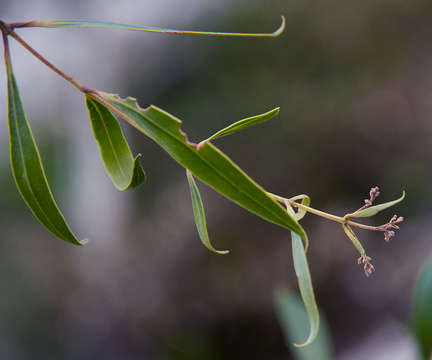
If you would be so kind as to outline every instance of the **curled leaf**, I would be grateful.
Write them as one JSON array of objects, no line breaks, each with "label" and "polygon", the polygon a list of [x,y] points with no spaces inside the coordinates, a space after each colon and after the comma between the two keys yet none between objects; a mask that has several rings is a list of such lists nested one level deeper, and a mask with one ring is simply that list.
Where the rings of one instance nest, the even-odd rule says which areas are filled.
[{"label": "curled leaf", "polygon": [[278,114],[281,109],[278,107],[266,113],[247,118],[240,120],[217,132],[208,138],[200,142],[197,146],[198,150],[203,146],[210,141],[220,137],[226,136],[244,129],[260,124],[269,120]]},{"label": "curled leaf", "polygon": [[[302,219],[306,214],[307,212],[306,210],[302,208],[298,208],[298,210],[296,214],[296,217],[298,221]],[[309,206],[310,204],[310,197],[306,195],[300,195],[300,196],[302,201],[301,202],[302,205]]]},{"label": "curled leaf", "polygon": [[10,61],[8,50],[6,45],[6,54],[5,58],[7,70],[8,100],[8,121],[9,125],[11,166],[14,178],[18,189],[21,195],[36,218],[49,230],[56,236],[61,239],[77,245],[84,245],[88,240],[79,241],[71,231],[59,209],[54,199],[45,174],[38,149],[29,124],[26,117]]},{"label": "curled leaf", "polygon": [[215,249],[210,242],[207,229],[206,220],[204,209],[200,193],[192,174],[189,170],[186,170],[187,178],[189,185],[191,195],[193,210],[195,221],[199,236],[203,244],[211,251],[220,254],[226,254],[230,252],[228,250],[220,251]]},{"label": "curled leaf", "polygon": [[317,336],[319,329],[319,314],[316,302],[306,255],[302,240],[295,232],[291,232],[292,240],[292,246],[294,266],[301,295],[309,321],[309,335],[303,344],[293,344],[297,347],[303,347],[312,343]]},{"label": "curled leaf", "polygon": [[[298,212],[296,215],[296,213],[292,207],[289,200],[285,198],[284,202],[286,209],[287,213],[292,217],[298,220]],[[302,239],[304,247],[304,250],[307,251],[309,246],[309,241],[307,237],[303,238]]]},{"label": "curled leaf", "polygon": [[167,152],[175,160],[181,165],[192,172],[195,176],[229,199],[266,220],[272,222],[297,233],[307,242],[307,237],[304,231],[295,218],[289,215],[284,208],[268,195],[263,188],[258,185],[223,153],[213,145],[209,143],[198,151],[196,144],[189,142],[186,135],[180,128],[181,121],[164,111],[154,106],[142,109],[133,98],[122,99],[115,95],[99,92],[88,94],[96,101],[106,106],[116,115],[126,121],[153,140]]},{"label": "curled leaf", "polygon": [[404,190],[400,198],[393,201],[392,201],[377,205],[368,207],[362,210],[349,214],[349,217],[361,218],[364,217],[370,217],[375,215],[379,212],[386,209],[391,207],[400,202],[405,198],[405,192]]},{"label": "curled leaf", "polygon": [[150,32],[184,35],[186,34],[191,35],[216,36],[231,37],[276,37],[283,33],[286,21],[284,16],[281,16],[282,22],[278,29],[270,33],[243,33],[221,32],[195,31],[170,29],[166,28],[139,26],[106,22],[91,21],[71,20],[56,20],[52,21],[42,20],[37,20],[15,25],[15,27],[46,27],[50,28],[69,27],[93,27],[114,28]]},{"label": "curled leaf", "polygon": [[89,114],[94,135],[98,143],[99,147],[106,171],[116,187],[118,189],[122,191],[133,187],[137,187],[145,181],[145,173],[138,160],[140,155],[134,159],[129,146],[124,136],[118,121],[107,108],[86,95],[86,104]]}]

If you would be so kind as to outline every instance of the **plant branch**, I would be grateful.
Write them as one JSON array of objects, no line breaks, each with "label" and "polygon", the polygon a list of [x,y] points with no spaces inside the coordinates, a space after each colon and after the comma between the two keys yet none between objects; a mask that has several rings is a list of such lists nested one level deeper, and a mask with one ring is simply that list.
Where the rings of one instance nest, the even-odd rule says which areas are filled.
[{"label": "plant branch", "polygon": [[4,56],[7,72],[11,62],[10,56],[9,45],[7,35],[9,33],[9,29],[7,27],[4,23],[0,21],[0,26],[2,34],[3,43],[4,47]]},{"label": "plant branch", "polygon": [[327,219],[333,221],[343,224],[346,224],[366,230],[375,231],[383,231],[379,227],[371,226],[363,224],[348,220],[343,217],[338,216],[330,214],[296,202],[295,200],[300,200],[305,196],[300,195],[288,199],[271,193],[267,192],[267,194],[276,200],[284,204],[285,204],[285,201],[288,201],[290,205],[297,208],[302,209],[313,214]]},{"label": "plant branch", "polygon": [[19,43],[27,50],[43,63],[48,67],[70,83],[75,87],[82,92],[86,92],[86,88],[84,86],[62,71],[46,59],[34,49],[17,34],[13,31],[9,31],[9,35],[15,39]]}]

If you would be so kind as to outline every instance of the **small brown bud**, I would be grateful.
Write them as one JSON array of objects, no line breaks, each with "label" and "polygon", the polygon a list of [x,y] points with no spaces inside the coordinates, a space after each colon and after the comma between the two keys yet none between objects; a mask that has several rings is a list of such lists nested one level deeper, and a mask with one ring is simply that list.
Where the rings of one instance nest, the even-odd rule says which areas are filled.
[{"label": "small brown bud", "polygon": [[369,199],[365,199],[364,202],[365,204],[363,208],[360,209],[366,208],[372,205],[374,201],[378,196],[380,194],[379,189],[378,187],[372,187],[370,190],[369,194],[370,198]]},{"label": "small brown bud", "polygon": [[365,274],[368,278],[371,275],[374,270],[375,270],[373,265],[369,263],[365,264],[364,267]]},{"label": "small brown bud", "polygon": [[373,265],[369,262],[372,260],[371,257],[364,255],[363,255],[359,258],[358,259],[358,264],[364,264],[364,271],[366,276],[369,277],[375,269]]},{"label": "small brown bud", "polygon": [[384,239],[386,242],[390,242],[392,237],[396,236],[395,235],[395,232],[391,230],[386,230],[384,233]]},{"label": "small brown bud", "polygon": [[370,193],[370,199],[372,202],[378,197],[380,193],[379,191],[379,187],[376,186],[376,187],[371,188]]}]

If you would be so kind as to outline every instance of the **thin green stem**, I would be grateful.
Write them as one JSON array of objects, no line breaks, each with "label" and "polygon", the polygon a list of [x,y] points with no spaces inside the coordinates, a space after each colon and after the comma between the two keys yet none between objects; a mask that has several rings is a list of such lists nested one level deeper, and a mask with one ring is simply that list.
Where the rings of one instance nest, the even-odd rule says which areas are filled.
[{"label": "thin green stem", "polygon": [[333,215],[296,202],[296,200],[302,200],[306,195],[299,195],[288,199],[268,192],[266,193],[270,196],[284,205],[287,200],[290,205],[299,209],[302,209],[308,212],[313,214],[327,219],[333,221],[343,224],[346,224],[366,230],[375,231],[382,231],[378,227],[366,225],[349,220],[348,220],[343,217]]}]

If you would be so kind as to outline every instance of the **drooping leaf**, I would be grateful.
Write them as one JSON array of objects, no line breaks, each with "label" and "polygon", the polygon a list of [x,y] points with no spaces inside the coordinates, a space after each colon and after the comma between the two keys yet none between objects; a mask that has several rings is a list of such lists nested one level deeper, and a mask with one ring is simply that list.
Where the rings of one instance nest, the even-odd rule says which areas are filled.
[{"label": "drooping leaf", "polygon": [[138,186],[145,181],[145,173],[138,160],[140,155],[134,159],[129,146],[124,136],[118,121],[107,108],[86,95],[86,103],[88,110],[94,135],[98,143],[99,147],[106,171],[116,187],[120,190],[125,190],[129,188]]},{"label": "drooping leaf", "polygon": [[45,27],[49,28],[70,27],[93,27],[114,28],[150,32],[163,33],[181,35],[187,34],[190,35],[216,36],[231,37],[276,37],[283,33],[285,26],[285,17],[281,15],[282,21],[278,29],[270,33],[243,33],[221,32],[196,31],[186,30],[180,30],[155,27],[144,27],[131,25],[106,22],[91,21],[71,20],[56,20],[52,21],[46,20],[37,20],[24,23],[16,24],[15,27]]},{"label": "drooping leaf", "polygon": [[214,139],[225,136],[256,125],[260,124],[269,120],[278,114],[280,110],[279,107],[265,113],[240,120],[217,132],[208,138],[202,141],[198,145],[198,150],[205,144]]},{"label": "drooping leaf", "polygon": [[320,313],[320,330],[314,342],[308,346],[300,348],[290,346],[300,341],[306,337],[308,333],[309,323],[307,314],[299,297],[289,291],[288,289],[283,288],[275,290],[274,297],[275,307],[277,316],[284,335],[286,344],[293,354],[296,360],[311,360],[315,359],[324,360],[329,360],[333,359],[332,352],[331,338],[329,329],[324,317]]},{"label": "drooping leaf", "polygon": [[370,217],[375,215],[379,212],[395,205],[403,200],[405,196],[405,191],[403,191],[402,195],[399,199],[381,204],[380,204],[366,208],[357,212],[350,214],[350,217],[354,217],[358,218],[365,217]]},{"label": "drooping leaf", "polygon": [[319,314],[315,298],[310,273],[306,256],[302,240],[295,232],[291,232],[292,238],[292,243],[293,259],[295,271],[296,274],[301,295],[309,321],[309,335],[303,344],[293,344],[298,347],[303,347],[312,343],[317,336],[319,329]]},{"label": "drooping leaf", "polygon": [[61,239],[77,245],[82,245],[86,243],[86,240],[79,241],[71,231],[59,209],[54,199],[43,168],[40,155],[29,124],[26,117],[8,54],[8,50],[5,57],[7,70],[8,98],[8,121],[9,125],[11,166],[14,178],[18,189],[28,206],[38,220],[49,230],[56,236]]},{"label": "drooping leaf", "polygon": [[226,254],[230,252],[226,250],[220,251],[215,249],[210,242],[207,229],[206,220],[204,209],[202,201],[198,187],[191,172],[188,170],[186,170],[187,178],[189,185],[191,196],[194,216],[197,229],[201,240],[204,245],[211,251],[220,254]]},{"label": "drooping leaf", "polygon": [[250,211],[267,220],[297,233],[307,242],[307,237],[304,231],[295,218],[290,215],[257,184],[224,154],[209,142],[198,151],[195,144],[188,141],[185,133],[180,129],[181,121],[164,111],[154,106],[150,106],[146,109],[141,109],[133,98],[122,99],[115,95],[102,92],[95,92],[88,95],[109,108],[113,113],[126,121],[160,145],[171,157],[201,180],[229,199]]},{"label": "drooping leaf", "polygon": [[432,256],[430,256],[420,272],[415,289],[412,326],[414,334],[418,342],[424,360],[430,359],[432,355],[432,275]]}]

